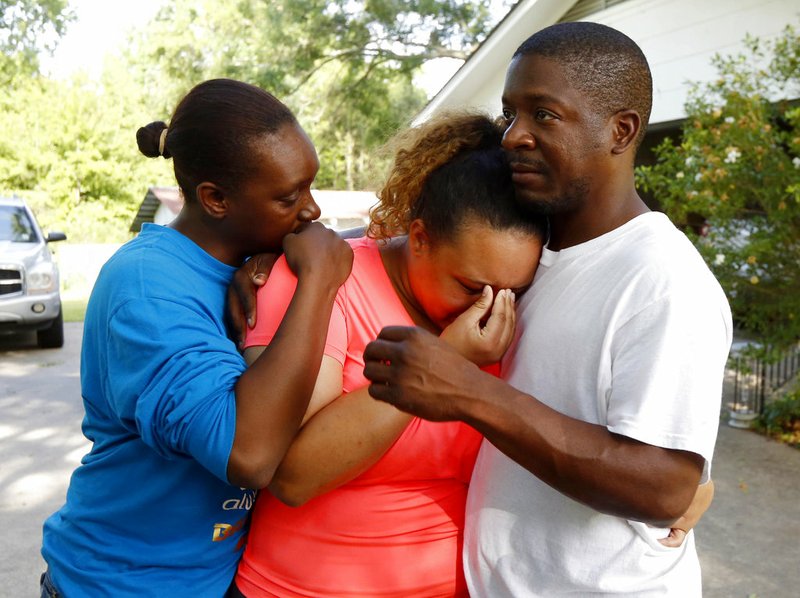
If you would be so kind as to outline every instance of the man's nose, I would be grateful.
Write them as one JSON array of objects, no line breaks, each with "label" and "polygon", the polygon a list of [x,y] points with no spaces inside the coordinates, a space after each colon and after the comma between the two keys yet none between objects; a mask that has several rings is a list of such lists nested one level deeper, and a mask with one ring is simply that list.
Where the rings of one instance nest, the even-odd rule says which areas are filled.
[{"label": "man's nose", "polygon": [[507,150],[532,149],[536,146],[536,142],[532,132],[525,125],[525,123],[518,118],[515,118],[508,127],[503,135],[502,146]]}]

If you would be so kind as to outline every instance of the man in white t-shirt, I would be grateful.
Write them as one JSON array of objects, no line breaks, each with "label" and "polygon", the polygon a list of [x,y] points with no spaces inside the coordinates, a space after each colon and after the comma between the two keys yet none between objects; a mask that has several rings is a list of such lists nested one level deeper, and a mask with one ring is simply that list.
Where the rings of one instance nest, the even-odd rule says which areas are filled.
[{"label": "man in white t-shirt", "polygon": [[550,238],[531,289],[518,301],[518,340],[504,359],[502,381],[483,372],[431,335],[415,328],[388,328],[367,348],[365,374],[372,380],[371,395],[431,421],[462,420],[486,436],[469,489],[464,565],[473,597],[577,595],[700,596],[700,570],[691,533],[679,547],[662,544],[671,524],[685,512],[700,484],[708,478],[717,430],[723,374],[732,336],[731,313],[723,292],[691,243],[661,214],[648,211],[634,186],[634,157],[645,131],[652,100],[652,78],[645,58],[635,42],[614,29],[591,23],[562,23],[533,34],[516,52],[508,70],[503,97],[503,114],[509,125],[502,143],[508,152],[519,202],[550,218]]}]

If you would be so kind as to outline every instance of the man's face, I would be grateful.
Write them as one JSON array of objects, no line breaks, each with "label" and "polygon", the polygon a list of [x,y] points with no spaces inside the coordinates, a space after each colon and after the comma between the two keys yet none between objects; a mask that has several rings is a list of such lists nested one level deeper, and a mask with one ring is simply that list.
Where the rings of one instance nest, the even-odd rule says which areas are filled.
[{"label": "man's face", "polygon": [[598,115],[590,99],[571,85],[557,61],[535,55],[522,55],[513,60],[508,69],[503,96],[503,115],[509,124],[502,141],[512,167],[517,199],[539,213],[551,215],[580,210],[584,205],[592,189],[593,181],[602,174],[604,162],[608,155],[605,139],[607,120]]}]

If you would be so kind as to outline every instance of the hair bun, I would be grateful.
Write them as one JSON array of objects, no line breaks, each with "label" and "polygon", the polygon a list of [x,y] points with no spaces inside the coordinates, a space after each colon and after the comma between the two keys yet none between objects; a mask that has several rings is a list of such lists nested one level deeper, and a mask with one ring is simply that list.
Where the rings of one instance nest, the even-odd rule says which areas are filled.
[{"label": "hair bun", "polygon": [[167,124],[161,121],[154,121],[143,127],[139,128],[136,134],[137,145],[141,153],[148,157],[154,158],[162,155],[166,159],[172,156],[165,146],[162,154],[159,150],[159,146],[161,138],[162,132],[167,129]]}]

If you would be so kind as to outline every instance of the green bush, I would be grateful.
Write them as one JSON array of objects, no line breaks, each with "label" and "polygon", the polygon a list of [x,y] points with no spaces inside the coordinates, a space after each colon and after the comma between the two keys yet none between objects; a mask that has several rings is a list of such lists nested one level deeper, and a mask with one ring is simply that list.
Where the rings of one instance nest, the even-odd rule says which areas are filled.
[{"label": "green bush", "polygon": [[768,402],[765,406],[763,412],[758,421],[759,428],[768,435],[800,449],[800,388],[776,400]]},{"label": "green bush", "polygon": [[658,201],[665,212],[694,242],[727,293],[737,326],[757,338],[767,349],[791,346],[800,338],[800,104],[792,99],[800,96],[800,32],[788,25],[780,37],[773,40],[745,39],[746,53],[726,57],[716,56],[713,62],[719,77],[707,84],[697,84],[692,87],[686,107],[687,116],[679,140],[666,139],[656,150],[657,164],[638,168],[638,183]]}]

